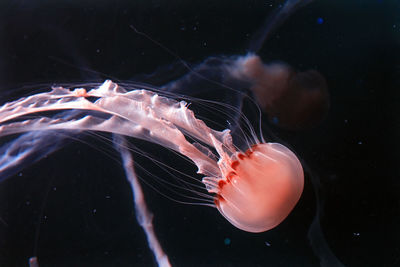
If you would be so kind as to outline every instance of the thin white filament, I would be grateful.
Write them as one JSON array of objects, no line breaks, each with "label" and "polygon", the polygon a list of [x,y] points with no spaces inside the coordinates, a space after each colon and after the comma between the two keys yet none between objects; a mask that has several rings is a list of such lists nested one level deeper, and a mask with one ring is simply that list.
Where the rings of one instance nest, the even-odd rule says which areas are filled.
[{"label": "thin white filament", "polygon": [[136,216],[137,221],[144,231],[146,235],[149,247],[153,253],[153,254],[159,267],[171,267],[168,257],[164,252],[156,236],[152,222],[153,218],[153,214],[149,210],[147,207],[142,189],[134,170],[134,162],[132,156],[130,152],[126,147],[126,143],[125,138],[119,135],[114,135],[114,144],[116,149],[120,154],[122,159],[123,165],[127,179],[130,184],[132,189],[135,208]]}]

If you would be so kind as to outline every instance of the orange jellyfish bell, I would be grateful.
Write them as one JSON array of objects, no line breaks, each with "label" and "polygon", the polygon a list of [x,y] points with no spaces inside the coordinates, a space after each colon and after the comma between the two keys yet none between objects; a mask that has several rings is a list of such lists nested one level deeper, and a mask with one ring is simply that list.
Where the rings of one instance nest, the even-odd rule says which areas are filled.
[{"label": "orange jellyfish bell", "polygon": [[219,191],[215,199],[216,206],[222,215],[235,226],[245,231],[257,233],[266,231],[273,228],[282,222],[289,214],[299,200],[303,190],[304,184],[304,176],[302,167],[298,159],[293,152],[281,144],[275,143],[265,143],[252,146],[245,154],[239,152],[236,156],[237,159],[232,161],[230,170],[226,175],[226,179],[218,181]]}]

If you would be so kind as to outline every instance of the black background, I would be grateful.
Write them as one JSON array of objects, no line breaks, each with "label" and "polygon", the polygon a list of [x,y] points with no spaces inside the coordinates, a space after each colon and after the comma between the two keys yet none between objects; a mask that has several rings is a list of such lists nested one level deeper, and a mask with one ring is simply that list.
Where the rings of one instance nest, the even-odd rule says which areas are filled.
[{"label": "black background", "polygon": [[[307,234],[316,212],[316,202],[321,204],[321,227],[332,253],[346,266],[400,266],[400,174],[398,164],[399,155],[400,109],[399,77],[400,73],[400,5],[398,1],[365,1],[316,1],[295,13],[267,42],[259,54],[264,61],[282,60],[301,70],[312,68],[319,70],[327,79],[331,96],[331,109],[326,120],[317,128],[304,132],[292,132],[275,129],[270,130],[293,147],[309,169],[302,198],[290,216],[277,228],[262,234],[250,234],[234,228],[214,209],[174,203],[145,186],[146,199],[155,216],[154,221],[157,234],[173,266],[318,266],[322,258],[333,264],[322,252],[313,252]],[[177,61],[176,57],[155,43],[134,32],[128,25],[133,25],[190,64],[198,63],[210,56],[245,54],[249,40],[265,19],[283,1],[68,1],[3,1],[0,5],[0,88],[3,102],[55,83],[100,82],[107,78],[125,81],[144,73],[150,74]],[[95,147],[111,151],[111,147],[93,138],[86,138],[90,145],[75,142],[0,184],[0,216],[6,222],[0,225],[0,266],[25,266],[36,249],[41,266],[150,266],[155,264],[141,229],[136,223],[129,189],[115,154],[100,153]],[[321,202],[316,200],[312,178],[321,197]],[[176,168],[182,167],[178,161],[172,161]],[[34,240],[40,224],[39,239]],[[231,240],[228,246],[224,242],[227,237]],[[318,18],[323,18],[323,24],[318,24]]]}]

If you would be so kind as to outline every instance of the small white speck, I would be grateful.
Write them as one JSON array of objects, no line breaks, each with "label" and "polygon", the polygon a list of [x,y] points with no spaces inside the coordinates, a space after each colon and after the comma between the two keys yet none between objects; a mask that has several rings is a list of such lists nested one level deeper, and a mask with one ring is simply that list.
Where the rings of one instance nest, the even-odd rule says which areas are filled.
[{"label": "small white speck", "polygon": [[345,118],[344,123],[348,123],[348,120],[346,119]]},{"label": "small white speck", "polygon": [[93,209],[92,212],[95,214],[97,211],[97,209]]},{"label": "small white speck", "polygon": [[272,245],[268,242],[266,241],[265,241],[265,245],[269,247]]},{"label": "small white speck", "polygon": [[107,199],[110,199],[112,197],[108,195],[104,197]]},{"label": "small white speck", "polygon": [[30,201],[26,201],[26,205],[29,206],[30,205]]},{"label": "small white speck", "polygon": [[353,236],[360,236],[360,233],[359,232],[355,232],[354,231]]},{"label": "small white speck", "polygon": [[358,144],[361,145],[363,144],[362,141],[359,141]]},{"label": "small white speck", "polygon": [[53,187],[53,191],[56,191],[57,189],[57,187]]},{"label": "small white speck", "polygon": [[96,52],[99,53],[100,53],[100,49],[97,49]]}]

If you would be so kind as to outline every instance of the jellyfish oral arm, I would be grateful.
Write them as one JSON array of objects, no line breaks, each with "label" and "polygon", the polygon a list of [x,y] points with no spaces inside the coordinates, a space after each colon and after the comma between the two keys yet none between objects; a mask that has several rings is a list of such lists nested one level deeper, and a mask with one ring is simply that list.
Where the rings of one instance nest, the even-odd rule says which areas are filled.
[{"label": "jellyfish oral arm", "polygon": [[[111,81],[107,81],[97,88],[87,91],[81,88],[72,91],[61,87],[55,88],[50,92],[34,95],[8,103],[0,107],[0,136],[32,131],[55,130],[81,130],[100,131],[129,136],[153,142],[176,151],[191,159],[198,168],[198,173],[205,175],[203,182],[209,192],[217,195],[215,201],[217,208],[233,225],[245,231],[258,232],[269,230],[286,218],[301,196],[304,180],[302,167],[296,156],[284,146],[270,143],[254,144],[245,154],[234,148],[229,130],[217,131],[210,128],[202,121],[197,119],[184,101],[179,102],[156,94],[147,90],[138,90],[126,91]],[[23,119],[23,115],[62,110],[82,110],[81,117],[71,118],[44,116],[37,119]],[[208,147],[215,149],[220,159],[210,156],[213,152]],[[189,142],[185,136],[189,136],[203,144]],[[89,100],[96,97],[94,103]]]},{"label": "jellyfish oral arm", "polygon": [[[183,133],[212,146],[214,140],[219,140],[230,152],[234,151],[231,141],[229,130],[219,132],[211,129],[195,117],[192,111],[187,108],[187,104],[183,101],[179,102],[158,95],[153,92],[145,90],[135,90],[127,92],[111,81],[107,81],[99,87],[88,92],[80,88],[73,91],[63,88],[54,88],[51,92],[39,94],[8,103],[0,108],[0,136],[38,130],[86,130],[110,132],[142,139],[162,145],[185,155],[195,162],[199,169],[199,173],[214,176],[218,175],[219,171],[217,164],[206,155],[207,148],[198,143],[192,144],[187,141]],[[93,114],[76,119],[50,118],[44,117],[8,123],[8,121],[25,115],[47,111],[65,110],[63,109],[94,111],[111,116],[107,118]],[[95,97],[100,98],[93,103],[86,99],[86,97]]]}]

